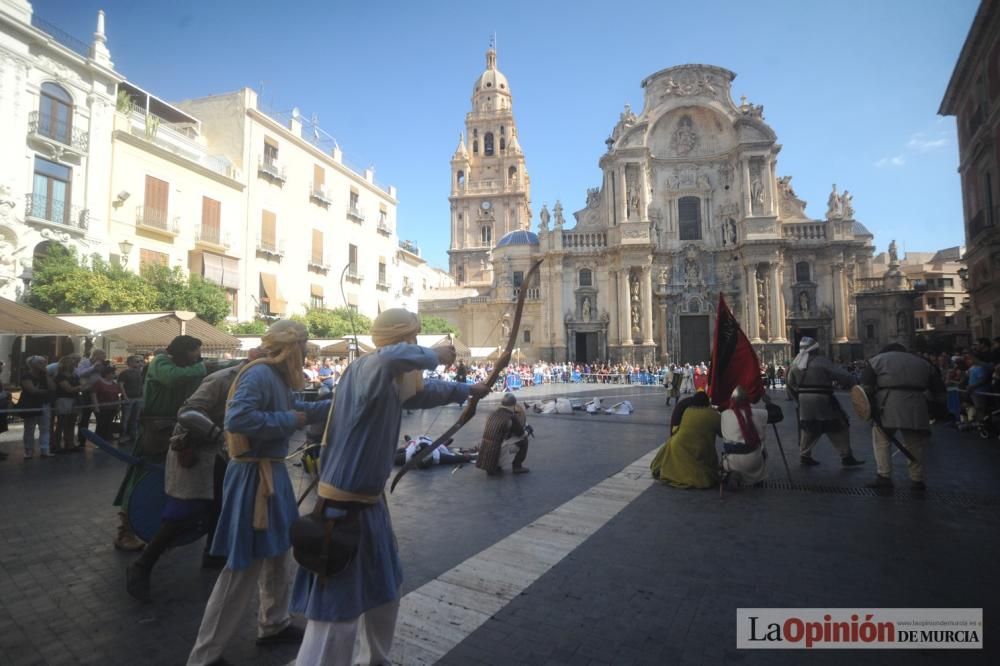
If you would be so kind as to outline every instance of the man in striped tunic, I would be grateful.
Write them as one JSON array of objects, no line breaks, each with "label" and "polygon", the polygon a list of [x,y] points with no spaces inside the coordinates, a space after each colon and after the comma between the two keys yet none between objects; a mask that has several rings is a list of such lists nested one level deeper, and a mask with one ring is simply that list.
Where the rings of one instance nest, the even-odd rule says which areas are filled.
[{"label": "man in striped tunic", "polygon": [[489,476],[502,475],[502,466],[511,448],[517,449],[512,462],[512,472],[517,475],[530,471],[522,465],[527,456],[529,427],[525,425],[526,417],[524,410],[518,405],[514,394],[508,392],[501,401],[501,406],[488,417],[479,449],[476,467],[486,471]]}]

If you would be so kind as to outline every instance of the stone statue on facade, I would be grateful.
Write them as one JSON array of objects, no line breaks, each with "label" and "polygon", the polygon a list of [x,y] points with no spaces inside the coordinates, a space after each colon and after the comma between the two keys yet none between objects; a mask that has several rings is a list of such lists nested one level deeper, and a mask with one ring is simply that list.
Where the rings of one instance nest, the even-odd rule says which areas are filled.
[{"label": "stone statue on facade", "polygon": [[700,279],[700,268],[697,259],[691,256],[685,258],[684,270],[685,274],[685,281],[688,286],[699,284]]},{"label": "stone statue on facade", "polygon": [[563,208],[560,201],[558,199],[553,209],[555,218],[554,225],[556,229],[562,229],[565,221],[563,215]]},{"label": "stone statue on facade", "polygon": [[752,211],[756,214],[763,212],[764,202],[764,187],[763,183],[759,177],[755,177],[751,184],[751,195]]},{"label": "stone statue on facade", "polygon": [[541,231],[547,231],[550,218],[550,214],[545,204],[544,203],[539,214],[540,223],[539,227]]},{"label": "stone statue on facade", "polygon": [[843,218],[847,220],[852,220],[854,216],[853,201],[853,196],[845,189],[841,197],[841,210]]},{"label": "stone statue on facade", "polygon": [[694,128],[693,122],[690,116],[684,114],[679,121],[672,138],[671,147],[678,155],[686,155],[692,152],[698,143],[699,138]]},{"label": "stone statue on facade", "polygon": [[600,188],[588,188],[587,193],[586,204],[587,208],[594,208],[598,206],[599,202],[599,198]]},{"label": "stone statue on facade", "polygon": [[898,258],[898,251],[896,243],[894,239],[890,242],[888,250],[889,262],[890,267],[894,266],[898,266],[899,261]]},{"label": "stone statue on facade", "polygon": [[582,304],[582,317],[585,322],[590,322],[592,314],[591,303],[589,297],[584,297]]},{"label": "stone statue on facade", "polygon": [[758,273],[756,280],[758,307],[758,323],[759,337],[763,339],[767,339],[767,316],[766,279],[765,275]]},{"label": "stone statue on facade", "polygon": [[843,217],[843,215],[841,199],[837,192],[836,184],[833,184],[831,193],[828,198],[828,209],[826,215],[826,219],[839,219]]},{"label": "stone statue on facade", "polygon": [[734,169],[730,161],[725,161],[720,166],[718,170],[721,182],[721,183],[726,190],[732,185],[734,173]]},{"label": "stone statue on facade", "polygon": [[619,122],[626,126],[629,126],[633,124],[637,121],[637,117],[631,109],[630,104],[626,103],[624,106],[624,109],[620,116]]},{"label": "stone statue on facade", "polygon": [[659,284],[663,285],[667,285],[669,281],[669,269],[666,267],[662,267],[659,272],[658,277]]},{"label": "stone statue on facade", "polygon": [[907,312],[901,311],[897,313],[896,321],[897,335],[901,336],[906,334],[907,330]]},{"label": "stone statue on facade", "polygon": [[633,214],[639,215],[640,202],[638,193],[636,187],[630,187],[627,194],[628,208],[628,217],[632,217]]},{"label": "stone statue on facade", "polygon": [[792,176],[782,176],[784,177],[779,177],[778,182],[779,192],[783,198],[796,198],[796,195],[791,185]]},{"label": "stone statue on facade", "polygon": [[809,296],[806,291],[801,291],[799,297],[799,309],[801,313],[806,314],[810,312],[810,305]]}]

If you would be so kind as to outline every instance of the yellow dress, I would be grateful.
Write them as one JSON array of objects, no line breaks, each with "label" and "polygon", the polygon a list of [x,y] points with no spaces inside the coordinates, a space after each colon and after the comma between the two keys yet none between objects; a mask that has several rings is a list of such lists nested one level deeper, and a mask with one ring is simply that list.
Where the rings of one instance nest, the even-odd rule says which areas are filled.
[{"label": "yellow dress", "polygon": [[684,412],[679,427],[659,450],[650,465],[654,477],[661,481],[680,488],[711,488],[719,483],[719,463],[715,445],[715,438],[720,429],[721,418],[719,412],[710,407],[689,407]]}]

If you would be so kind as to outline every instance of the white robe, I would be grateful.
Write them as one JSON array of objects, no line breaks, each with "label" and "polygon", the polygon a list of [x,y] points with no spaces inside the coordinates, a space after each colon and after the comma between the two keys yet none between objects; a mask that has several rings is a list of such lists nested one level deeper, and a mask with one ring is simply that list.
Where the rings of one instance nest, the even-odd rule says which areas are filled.
[{"label": "white robe", "polygon": [[[755,408],[751,410],[753,424],[757,431],[762,445],[754,451],[745,454],[723,453],[722,458],[722,467],[734,479],[742,485],[752,485],[767,478],[766,461],[766,455],[764,449],[767,421],[767,410]],[[721,430],[723,441],[735,444],[741,444],[745,443],[735,412],[731,409],[724,411],[721,415]]]}]

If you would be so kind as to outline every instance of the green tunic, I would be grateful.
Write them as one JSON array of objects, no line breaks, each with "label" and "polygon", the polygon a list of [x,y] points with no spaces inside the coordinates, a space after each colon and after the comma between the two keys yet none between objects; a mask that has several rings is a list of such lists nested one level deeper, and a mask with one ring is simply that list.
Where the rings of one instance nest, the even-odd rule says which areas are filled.
[{"label": "green tunic", "polygon": [[654,477],[663,482],[682,488],[709,488],[719,484],[719,463],[715,445],[715,438],[720,429],[721,416],[713,407],[689,407],[684,411],[679,428],[659,450],[650,465]]},{"label": "green tunic", "polygon": [[[144,388],[144,402],[140,419],[140,432],[131,452],[135,457],[152,462],[160,463],[164,461],[178,411],[183,403],[196,389],[206,374],[205,364],[200,362],[184,367],[178,366],[169,355],[162,354],[155,357],[148,367]],[[130,466],[115,498],[114,506],[122,506],[127,512],[127,501],[133,487],[143,476],[145,469],[140,466]]]}]

